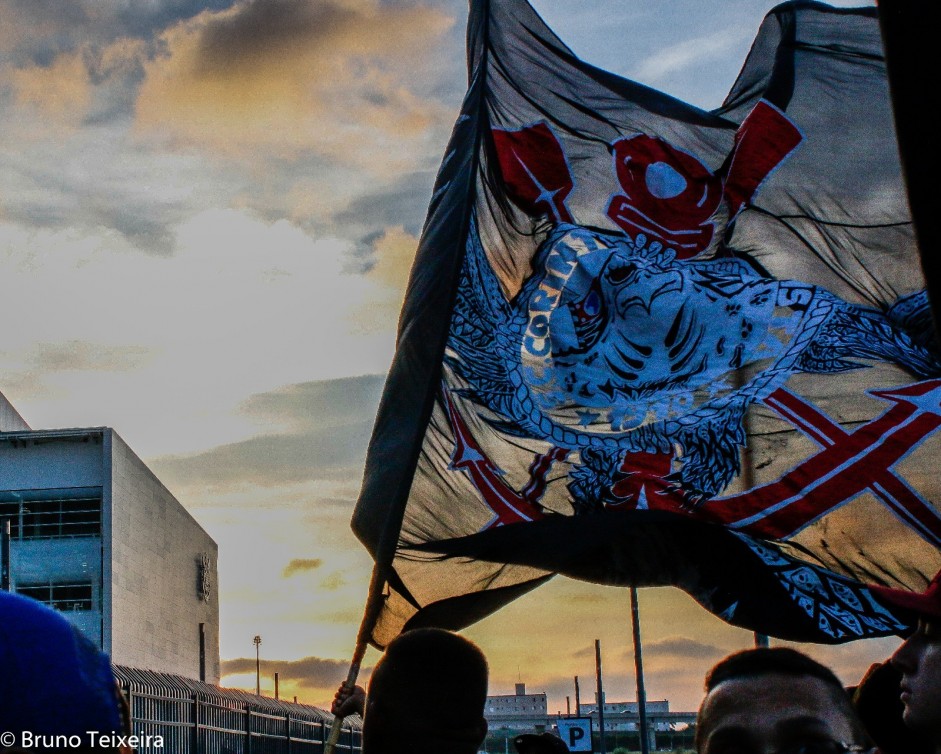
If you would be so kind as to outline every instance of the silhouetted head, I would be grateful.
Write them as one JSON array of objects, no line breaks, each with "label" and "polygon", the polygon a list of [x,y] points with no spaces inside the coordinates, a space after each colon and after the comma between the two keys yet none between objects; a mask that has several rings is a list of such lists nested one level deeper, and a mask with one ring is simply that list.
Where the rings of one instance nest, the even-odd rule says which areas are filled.
[{"label": "silhouetted head", "polygon": [[898,649],[891,658],[892,665],[902,673],[900,685],[901,699],[904,708],[903,721],[911,729],[928,738],[941,750],[941,621],[935,618],[919,618],[916,630]]},{"label": "silhouetted head", "polygon": [[483,712],[487,691],[488,668],[485,657],[475,645],[458,635],[439,629],[415,629],[401,635],[391,642],[374,670],[370,681],[363,727],[363,754],[476,754],[487,730]]},{"label": "silhouetted head", "polygon": [[789,746],[834,745],[833,751],[842,751],[840,744],[851,747],[868,746],[868,737],[854,710],[849,696],[839,680],[828,668],[797,651],[784,647],[753,649],[734,654],[717,664],[706,677],[706,695],[697,717],[696,746],[699,754],[711,754],[728,750],[786,750]]},{"label": "silhouetted head", "polygon": [[0,748],[16,750],[32,748],[21,740],[21,734],[78,736],[87,745],[86,731],[124,732],[119,695],[108,656],[101,652],[62,615],[32,599],[0,590],[0,730],[8,734],[10,741],[4,741]]},{"label": "silhouetted head", "polygon": [[916,630],[908,637],[891,658],[891,663],[902,675],[900,683],[901,699],[904,708],[903,720],[909,728],[929,738],[941,750],[941,571],[932,580],[924,592],[911,592],[906,590],[870,587],[874,595],[916,626]]}]

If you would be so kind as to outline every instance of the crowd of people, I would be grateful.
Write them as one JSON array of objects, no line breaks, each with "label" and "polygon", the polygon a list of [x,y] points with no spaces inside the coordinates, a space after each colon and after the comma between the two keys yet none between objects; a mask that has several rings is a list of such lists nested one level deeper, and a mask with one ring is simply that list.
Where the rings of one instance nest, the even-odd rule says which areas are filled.
[{"label": "crowd of people", "polygon": [[[830,669],[788,647],[758,648],[736,653],[718,663],[706,676],[705,696],[697,716],[695,744],[698,754],[941,754],[941,572],[923,594],[875,587],[876,596],[915,626],[888,662],[874,666],[856,687],[847,690]],[[56,745],[86,736],[89,729],[114,735],[108,741],[129,741],[118,748],[129,753],[133,748],[128,712],[112,675],[109,661],[58,613],[22,596],[0,592],[0,752],[63,748],[93,748],[82,738],[82,747]],[[362,687],[340,686],[331,708],[336,717],[361,714],[363,754],[477,754],[488,732],[484,712],[489,672],[485,656],[472,642],[450,631],[429,628],[407,631],[391,642],[372,673],[368,695]],[[551,733],[520,735],[514,742],[519,754],[558,754],[568,751],[563,741]]]},{"label": "crowd of people", "polygon": [[[872,754],[941,754],[941,572],[923,593],[874,588],[878,597],[916,627],[888,662],[872,667],[858,686],[847,690],[831,670],[802,653],[787,647],[757,648],[736,653],[718,663],[706,676],[705,696],[697,716],[695,744],[698,754],[846,754],[851,751]],[[357,713],[363,716],[363,754],[473,754],[479,750],[487,732],[483,711],[486,697],[487,665],[478,648],[462,637],[436,629],[421,629],[405,633],[390,643],[373,674],[368,695],[361,687],[340,686],[331,709],[337,717]],[[520,736],[514,741],[519,754],[557,754],[568,750],[562,740],[550,734]]]}]

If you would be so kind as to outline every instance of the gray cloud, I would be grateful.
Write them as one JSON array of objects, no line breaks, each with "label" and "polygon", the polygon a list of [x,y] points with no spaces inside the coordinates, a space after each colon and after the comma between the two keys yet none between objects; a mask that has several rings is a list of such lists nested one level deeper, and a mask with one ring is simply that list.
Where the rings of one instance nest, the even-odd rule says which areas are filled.
[{"label": "gray cloud", "polygon": [[268,393],[255,395],[243,404],[243,410],[269,425],[288,425],[288,429],[277,433],[260,435],[241,442],[224,445],[191,456],[167,456],[153,460],[152,465],[157,474],[175,486],[206,485],[229,487],[245,483],[269,487],[324,478],[344,479],[361,473],[384,378],[376,375],[293,385]]},{"label": "gray cloud", "polygon": [[417,235],[421,230],[436,175],[435,170],[430,169],[408,173],[391,185],[375,191],[361,194],[334,215],[333,221],[336,225],[358,233],[362,238],[360,245],[367,247],[386,227],[400,225],[411,235]]},{"label": "gray cloud", "polygon": [[257,419],[272,423],[288,421],[300,427],[317,428],[350,422],[355,423],[374,417],[385,378],[381,375],[367,375],[365,376],[302,383],[286,386],[270,392],[253,395],[242,404],[240,411]]},{"label": "gray cloud", "polygon": [[[312,656],[296,660],[263,660],[262,671],[269,676],[275,672],[279,672],[279,678],[285,681],[296,682],[299,686],[320,689],[337,687],[346,678],[349,667],[349,661],[320,658]],[[221,672],[222,676],[245,673],[256,673],[256,658],[237,658],[221,661]],[[361,678],[368,677],[371,668],[361,671]]]},{"label": "gray cloud", "polygon": [[182,485],[205,484],[222,487],[246,483],[268,486],[297,483],[325,477],[338,478],[347,475],[352,468],[361,466],[365,457],[365,449],[370,435],[371,421],[352,426],[327,428],[325,430],[257,437],[241,442],[221,446],[193,456],[171,456],[158,459],[152,463],[159,475]]},{"label": "gray cloud", "polygon": [[149,352],[146,348],[134,345],[120,346],[106,346],[85,341],[74,340],[61,343],[39,343],[27,358],[33,372],[40,373],[71,371],[128,371],[136,368],[144,362]]},{"label": "gray cloud", "polygon": [[[0,144],[0,170],[7,176],[1,194],[4,219],[30,229],[43,228],[58,230],[73,228],[87,235],[103,236],[106,229],[117,233],[134,248],[149,254],[168,256],[175,248],[175,228],[187,217],[241,188],[224,170],[209,167],[195,156],[143,151],[128,138],[124,118],[134,95],[123,84],[113,87],[96,87],[96,108],[88,116],[93,123],[64,139],[46,124],[18,123],[19,130],[35,130],[40,136],[35,142]],[[1,129],[5,114],[0,112]]]},{"label": "gray cloud", "polygon": [[321,558],[315,558],[311,559],[292,559],[282,571],[282,576],[288,578],[299,573],[315,570],[321,566],[323,562]]},{"label": "gray cloud", "polygon": [[315,46],[355,23],[359,15],[351,9],[327,0],[300,2],[296,0],[252,0],[242,5],[236,14],[214,20],[203,29],[199,43],[199,57],[205,73],[228,72],[232,66],[252,66],[261,58],[269,56],[273,48],[283,49],[299,44]]},{"label": "gray cloud", "polygon": [[380,240],[385,233],[381,230],[371,232],[359,239],[348,256],[343,271],[353,274],[365,274],[374,269],[378,261],[378,257],[375,246],[376,242]]},{"label": "gray cloud", "polygon": [[645,642],[643,646],[645,655],[681,659],[717,659],[728,654],[728,651],[718,646],[697,641],[693,639],[677,636]]},{"label": "gray cloud", "polygon": [[71,0],[65,3],[55,0],[6,0],[0,6],[0,62],[10,62],[19,67],[29,65],[48,66],[60,53],[70,53],[82,48],[93,48],[109,44],[119,39],[150,39],[169,27],[207,10],[220,10],[231,6],[240,0],[150,0],[146,2],[103,2],[99,0]]},{"label": "gray cloud", "polygon": [[135,370],[148,360],[150,353],[148,349],[137,345],[107,346],[86,341],[73,340],[60,343],[39,343],[27,354],[20,369],[6,371],[3,376],[4,386],[14,395],[35,397],[50,394],[50,388],[45,379],[49,374],[67,372],[126,372]]}]

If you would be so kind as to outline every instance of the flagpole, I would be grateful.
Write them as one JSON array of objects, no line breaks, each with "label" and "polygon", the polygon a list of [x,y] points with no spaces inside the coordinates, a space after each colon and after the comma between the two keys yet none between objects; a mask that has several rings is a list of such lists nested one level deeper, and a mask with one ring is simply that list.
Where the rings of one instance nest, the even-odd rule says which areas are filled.
[{"label": "flagpole", "polygon": [[[418,461],[421,444],[419,437],[411,457],[411,468],[407,475],[408,481],[395,498],[402,504],[388,516],[374,553],[375,563],[372,573],[366,604],[345,686],[348,691],[352,691],[373,630],[384,605],[383,594],[396,552],[405,504]],[[473,70],[468,71],[469,88],[458,124],[462,122],[464,116],[474,112],[478,125],[474,136],[472,166],[468,173],[473,179],[478,175],[482,135],[487,124],[484,88],[478,77],[481,72],[486,70],[489,39],[489,0],[472,0],[467,33],[468,54],[470,50],[473,29],[470,22],[474,17],[474,8],[477,4],[482,8],[479,23],[482,39],[477,42],[482,53]],[[429,380],[423,409],[426,423],[431,416],[441,375],[440,355],[445,351],[446,331],[441,342],[435,375]],[[324,754],[333,754],[340,734],[343,718],[335,717],[328,739],[325,743]],[[435,186],[436,194],[451,185],[455,176],[447,177],[446,158],[439,171]],[[462,248],[468,234],[471,222],[471,211],[466,203],[461,219],[461,240]],[[453,273],[451,299],[456,296],[459,277],[455,269]],[[403,343],[403,331],[401,321],[396,353]],[[367,489],[369,459],[367,455],[367,471],[360,500]],[[474,196],[474,182],[469,179],[467,189],[469,196]],[[419,244],[419,254],[425,241],[428,219]],[[398,521],[391,536],[389,524],[397,515]],[[381,403],[376,427],[382,419],[383,404]],[[404,318],[408,303],[402,305]],[[453,134],[449,149],[457,137]],[[388,399],[384,390],[383,403]]]},{"label": "flagpole", "polygon": [[941,233],[936,219],[935,159],[925,155],[936,155],[936,131],[930,118],[924,118],[925,92],[934,90],[940,78],[934,63],[929,4],[910,0],[877,0],[878,10],[898,145],[915,235],[918,245],[935,326],[936,343],[941,343],[941,265],[935,252],[941,243]]},{"label": "flagpole", "polygon": [[[349,692],[353,690],[360,670],[361,664],[368,646],[368,640],[380,614],[383,602],[381,598],[383,589],[385,585],[387,568],[381,566],[377,560],[372,572],[363,618],[358,633],[347,677],[343,684],[344,688]],[[344,717],[335,715],[324,749],[324,754],[333,754],[341,732]]]},{"label": "flagpole", "polygon": [[646,697],[643,666],[638,600],[636,587],[630,586],[630,593],[632,628],[636,683],[639,721],[640,746],[642,754],[649,754],[649,731],[646,704]]}]

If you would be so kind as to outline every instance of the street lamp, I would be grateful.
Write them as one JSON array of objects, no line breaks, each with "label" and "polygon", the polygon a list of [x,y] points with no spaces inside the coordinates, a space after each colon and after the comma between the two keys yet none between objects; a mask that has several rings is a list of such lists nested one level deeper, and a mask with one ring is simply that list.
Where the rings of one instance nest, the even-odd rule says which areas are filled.
[{"label": "street lamp", "polygon": [[256,635],[253,640],[253,642],[256,648],[256,695],[260,696],[260,644],[262,643],[262,639],[260,635]]}]

